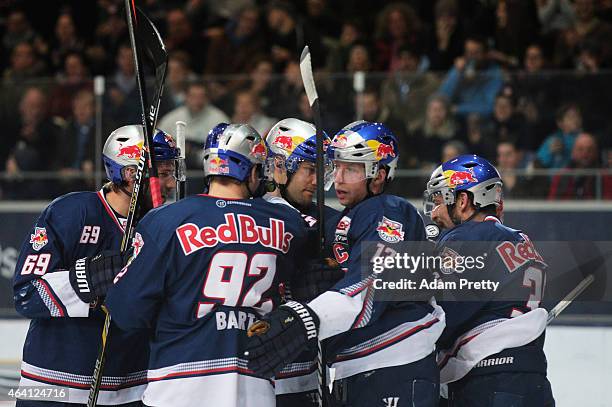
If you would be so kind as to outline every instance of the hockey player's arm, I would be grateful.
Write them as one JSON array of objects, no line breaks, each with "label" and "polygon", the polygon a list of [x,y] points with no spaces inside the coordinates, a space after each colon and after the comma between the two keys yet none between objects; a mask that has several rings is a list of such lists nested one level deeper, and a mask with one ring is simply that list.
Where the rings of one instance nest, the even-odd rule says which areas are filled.
[{"label": "hockey player's arm", "polygon": [[165,251],[157,245],[158,239],[153,238],[147,227],[149,219],[145,216],[137,227],[132,246],[132,255],[123,269],[115,278],[115,283],[107,295],[105,304],[109,309],[114,323],[120,328],[126,331],[145,329],[153,327],[163,297],[167,265],[170,261],[169,251]]},{"label": "hockey player's arm", "polygon": [[75,237],[75,231],[83,230],[79,221],[74,220],[76,216],[67,216],[60,210],[54,210],[50,206],[41,215],[23,243],[15,270],[13,284],[15,308],[22,315],[28,318],[70,317],[88,317],[90,310],[90,304],[81,300],[70,283],[69,274],[69,268],[74,264],[69,264],[64,259],[69,258],[78,242],[78,236]]},{"label": "hockey player's arm", "polygon": [[[374,275],[368,270],[364,272],[362,258],[363,254],[362,245],[366,242],[373,242],[383,246],[380,251],[386,255],[395,255],[394,244],[403,241],[425,241],[425,235],[423,222],[416,211],[396,214],[386,214],[382,212],[369,216],[361,221],[362,229],[352,230],[354,240],[346,261],[342,266],[347,266],[346,276],[331,289],[308,303],[320,319],[319,336],[320,340],[351,330],[367,326],[375,322],[389,304],[388,302],[373,301],[374,289],[373,285]],[[383,224],[384,220],[396,222],[396,232],[380,230],[379,226]],[[389,239],[389,233],[399,234],[398,242],[392,243],[395,239]]]}]

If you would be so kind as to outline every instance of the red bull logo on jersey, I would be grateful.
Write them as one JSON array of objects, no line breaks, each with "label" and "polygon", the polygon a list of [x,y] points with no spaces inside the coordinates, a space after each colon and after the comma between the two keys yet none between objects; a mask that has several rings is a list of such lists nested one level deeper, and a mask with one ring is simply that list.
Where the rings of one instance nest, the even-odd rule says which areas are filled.
[{"label": "red bull logo on jersey", "polygon": [[513,242],[507,241],[503,242],[496,247],[496,251],[500,256],[504,264],[508,269],[510,273],[515,271],[524,265],[531,261],[537,261],[543,264],[546,264],[541,256],[537,251],[533,243],[526,234],[519,234],[523,237],[524,241],[520,242]]},{"label": "red bull logo on jersey", "polygon": [[117,157],[124,157],[128,159],[139,159],[143,145],[143,141],[134,145],[124,146],[121,144],[118,152],[116,156]]},{"label": "red bull logo on jersey", "polygon": [[448,186],[452,187],[469,183],[478,182],[478,180],[475,175],[472,168],[467,171],[460,171],[448,170],[444,171],[444,176],[446,177]]},{"label": "red bull logo on jersey", "polygon": [[260,139],[260,141],[253,145],[251,149],[251,155],[256,158],[263,160],[267,157],[267,149],[265,143],[263,139]]},{"label": "red bull logo on jersey", "polygon": [[402,231],[403,225],[399,222],[394,221],[383,216],[382,220],[378,224],[376,229],[380,238],[387,242],[392,243],[396,243],[404,240],[404,232]]},{"label": "red bull logo on jersey", "polygon": [[289,251],[293,234],[285,231],[285,222],[275,218],[269,218],[269,226],[259,226],[253,217],[246,215],[229,213],[224,215],[226,221],[216,227],[206,226],[201,228],[193,223],[183,224],[176,229],[176,233],[183,252],[187,256],[201,249],[213,247],[219,243],[226,244],[234,243],[249,244],[259,244],[280,251],[285,254]]},{"label": "red bull logo on jersey", "polygon": [[48,239],[47,235],[46,228],[35,227],[35,231],[31,235],[29,243],[31,243],[33,250],[38,251],[48,243]]},{"label": "red bull logo on jersey", "polygon": [[132,241],[133,255],[132,255],[134,260],[138,255],[142,249],[144,245],[144,241],[141,234],[137,231],[134,236]]},{"label": "red bull logo on jersey", "polygon": [[229,174],[229,160],[218,157],[214,157],[209,160],[208,171],[209,174],[214,174],[218,175],[221,174]]}]

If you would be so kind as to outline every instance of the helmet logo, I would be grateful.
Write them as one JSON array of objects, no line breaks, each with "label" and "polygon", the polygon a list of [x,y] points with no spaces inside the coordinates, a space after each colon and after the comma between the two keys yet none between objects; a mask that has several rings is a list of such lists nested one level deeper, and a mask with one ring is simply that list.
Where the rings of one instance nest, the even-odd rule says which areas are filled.
[{"label": "helmet logo", "polygon": [[342,148],[346,147],[348,140],[347,135],[343,133],[339,134],[337,134],[334,138],[332,144],[333,147]]},{"label": "helmet logo", "polygon": [[214,157],[209,160],[208,173],[211,174],[229,174],[229,163],[227,159],[223,159],[219,157]]},{"label": "helmet logo", "polygon": [[143,142],[141,142],[134,145],[124,146],[120,143],[120,147],[116,156],[117,157],[124,157],[128,159],[136,159],[140,158],[141,150],[142,150]]},{"label": "helmet logo", "polygon": [[259,141],[254,144],[253,145],[251,149],[251,155],[256,158],[259,159],[265,159],[267,156],[267,149],[265,143],[263,139],[260,139]]},{"label": "helmet logo", "polygon": [[390,144],[381,143],[376,140],[367,140],[366,143],[374,152],[375,157],[377,161],[380,161],[386,159],[390,156],[390,157],[395,158],[396,154],[394,150],[394,145],[392,141]]},{"label": "helmet logo", "polygon": [[170,148],[176,148],[176,144],[173,138],[166,134],[164,134],[164,138],[167,144],[168,144]]},{"label": "helmet logo", "polygon": [[458,185],[468,184],[469,183],[478,182],[478,180],[475,176],[472,168],[469,168],[468,171],[460,171],[448,170],[444,171],[444,175],[447,180],[447,182],[450,187],[454,187]]},{"label": "helmet logo", "polygon": [[272,144],[277,146],[288,151],[289,152],[293,152],[298,145],[305,141],[305,139],[301,137],[295,136],[279,135],[273,140]]}]

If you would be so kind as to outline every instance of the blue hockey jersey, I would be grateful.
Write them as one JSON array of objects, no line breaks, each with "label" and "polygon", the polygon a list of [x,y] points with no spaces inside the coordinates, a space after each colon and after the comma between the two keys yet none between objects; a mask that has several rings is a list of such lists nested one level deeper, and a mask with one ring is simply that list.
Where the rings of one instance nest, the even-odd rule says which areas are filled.
[{"label": "blue hockey jersey", "polygon": [[[514,371],[546,373],[546,360],[543,349],[547,312],[539,306],[544,288],[546,265],[527,235],[518,230],[505,227],[496,217],[488,216],[483,222],[471,221],[459,225],[439,237],[436,250],[441,253],[449,246],[459,256],[481,256],[484,249],[487,254],[486,268],[479,272],[483,279],[499,282],[498,294],[512,289],[512,298],[501,296],[471,301],[444,301],[440,302],[446,313],[446,327],[440,341],[439,363],[442,383],[452,382],[468,374],[475,375]],[[518,301],[513,298],[523,296],[524,300]]]},{"label": "blue hockey jersey", "polygon": [[181,406],[200,405],[229,406],[263,406],[274,402],[274,390],[270,381],[254,376],[243,357],[248,326],[276,305],[278,298],[278,284],[289,279],[300,259],[300,248],[305,244],[306,230],[299,213],[259,199],[233,200],[204,195],[196,195],[159,209],[153,210],[140,221],[134,237],[134,255],[120,274],[106,301],[115,323],[123,329],[134,330],[154,328],[155,332],[150,343],[151,350],[148,374],[149,383],[143,397],[144,404]]},{"label": "blue hockey jersey", "polygon": [[[31,319],[30,326],[24,346],[20,386],[58,386],[70,388],[69,401],[73,403],[86,403],[92,374],[100,344],[104,313],[79,299],[70,284],[67,271],[78,259],[95,255],[104,250],[119,250],[123,235],[123,220],[118,218],[106,200],[104,191],[71,193],[55,200],[44,210],[23,243],[16,267],[14,281],[14,295],[15,307],[20,314]],[[107,349],[107,357],[98,404],[113,405],[140,400],[146,382],[146,369],[148,356],[146,339],[137,335],[129,335],[112,327]]]},{"label": "blue hockey jersey", "polygon": [[381,251],[393,250],[395,244],[404,241],[422,241],[426,238],[423,222],[415,208],[403,198],[382,194],[367,199],[350,209],[345,209],[336,224],[333,238],[330,245],[337,261],[347,269],[346,276],[329,291],[308,303],[321,319],[319,338],[326,339],[327,359],[335,369],[336,379],[340,379],[373,369],[406,364],[422,359],[434,351],[436,342],[444,327],[444,313],[438,305],[421,302],[392,302],[374,301],[373,276],[362,276],[362,246],[367,242],[375,242],[382,246]]}]

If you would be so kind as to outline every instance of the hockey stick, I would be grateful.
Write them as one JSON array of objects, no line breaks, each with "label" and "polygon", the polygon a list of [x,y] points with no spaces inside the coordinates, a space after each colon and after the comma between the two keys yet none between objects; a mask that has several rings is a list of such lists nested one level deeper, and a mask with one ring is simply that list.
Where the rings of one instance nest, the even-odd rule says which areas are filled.
[{"label": "hockey stick", "polygon": [[185,157],[186,159],[185,150],[185,133],[186,123],[182,121],[176,121],[176,144],[179,151],[179,158],[175,168],[175,175],[177,183],[176,190],[176,199],[180,200],[184,198],[186,194],[186,168]]},{"label": "hockey stick", "polygon": [[[311,58],[309,47],[305,46],[300,58],[300,69],[303,83],[307,97],[313,113],[316,132],[316,172],[317,188],[316,192],[318,215],[318,225],[319,255],[323,260],[325,245],[324,212],[324,170],[323,131],[318,97],[312,69]],[[320,341],[318,341],[317,364],[318,388],[318,406],[321,407],[327,404],[325,395],[329,393],[327,390],[326,367],[324,363],[324,356]]]},{"label": "hockey stick", "polygon": [[[159,180],[154,162],[153,145],[153,135],[165,80],[168,57],[162,40],[156,28],[143,12],[135,7],[134,0],[125,0],[128,27],[134,58],[137,81],[140,97],[144,135],[144,144],[137,167],[133,191],[131,197],[125,229],[120,251],[125,254],[134,235],[137,212],[140,208],[143,197],[140,193],[145,181],[145,170],[148,170],[149,180],[149,188],[154,208],[160,206],[162,202]],[[103,372],[106,356],[106,349],[111,321],[111,317],[106,307],[101,306],[106,315],[103,327],[101,345],[95,364],[90,391],[88,398],[87,407],[95,407],[101,386]],[[154,64],[157,89],[151,103],[147,106],[146,84],[140,58],[140,48],[137,43],[137,39],[141,42]]]},{"label": "hockey stick", "polygon": [[592,284],[595,279],[593,274],[586,277],[572,290],[548,313],[547,324],[548,324],[567,308],[582,292]]}]

